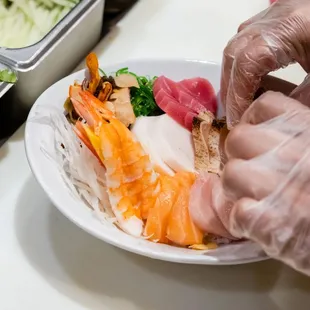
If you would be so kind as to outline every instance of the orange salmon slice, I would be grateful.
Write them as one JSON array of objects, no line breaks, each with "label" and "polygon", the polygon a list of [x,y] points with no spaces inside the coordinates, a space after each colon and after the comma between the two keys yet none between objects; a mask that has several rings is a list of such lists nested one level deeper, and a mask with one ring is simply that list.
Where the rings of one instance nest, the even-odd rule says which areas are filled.
[{"label": "orange salmon slice", "polygon": [[189,203],[190,191],[195,179],[192,173],[187,173],[187,175],[183,172],[177,175],[178,180],[179,178],[180,190],[178,194],[177,199],[172,208],[169,218],[167,228],[167,238],[172,242],[178,245],[183,246],[187,246],[195,244],[201,244],[203,241],[203,234],[201,230],[195,225],[191,219],[189,212]]}]

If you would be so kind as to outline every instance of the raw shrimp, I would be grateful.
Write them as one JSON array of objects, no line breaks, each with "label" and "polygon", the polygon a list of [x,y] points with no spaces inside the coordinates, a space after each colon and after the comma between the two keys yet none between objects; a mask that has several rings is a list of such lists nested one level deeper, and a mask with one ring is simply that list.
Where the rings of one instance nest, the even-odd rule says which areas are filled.
[{"label": "raw shrimp", "polygon": [[111,119],[109,123],[103,124],[100,131],[101,149],[104,158],[103,163],[106,168],[106,172],[108,192],[113,211],[118,219],[119,219],[123,229],[129,233],[136,236],[141,236],[143,229],[143,219],[147,217],[149,208],[155,203],[156,197],[159,190],[159,176],[153,169],[149,157],[144,151],[140,143],[135,140],[132,133],[117,119]]}]

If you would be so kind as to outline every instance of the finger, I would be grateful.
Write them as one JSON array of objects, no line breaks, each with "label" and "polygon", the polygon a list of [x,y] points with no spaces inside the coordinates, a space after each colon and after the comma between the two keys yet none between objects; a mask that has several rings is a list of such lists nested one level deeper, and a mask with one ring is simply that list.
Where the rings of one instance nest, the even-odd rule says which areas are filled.
[{"label": "finger", "polygon": [[235,58],[236,53],[241,52],[253,39],[260,35],[259,29],[253,28],[255,29],[249,29],[247,28],[236,35],[230,40],[224,50],[223,55],[222,65],[221,84],[221,100],[224,106],[226,106],[226,101],[231,73],[232,66]]},{"label": "finger", "polygon": [[235,203],[230,214],[229,223],[229,232],[234,236],[238,238],[247,238],[251,239],[252,235],[248,233],[252,231],[251,228],[253,221],[253,211],[256,207],[259,202],[257,200],[249,198],[242,198]]},{"label": "finger", "polygon": [[234,158],[246,160],[259,156],[275,148],[280,145],[283,141],[287,139],[286,135],[276,130],[265,128],[260,128],[260,127],[248,124],[240,124],[231,130],[225,142],[225,150],[226,156],[230,159]]},{"label": "finger", "polygon": [[281,180],[284,176],[282,172],[264,165],[264,162],[248,161],[237,159],[233,159],[228,162],[224,168],[221,177],[225,194],[230,202],[235,202],[240,199],[246,197],[258,200],[262,199],[269,195],[272,191],[276,189]]},{"label": "finger", "polygon": [[270,206],[268,202],[264,201],[258,201],[254,199],[247,198],[243,198],[235,203],[230,214],[229,225],[229,231],[235,236],[241,238],[246,238],[256,242],[262,246],[266,251],[272,243],[272,238],[276,233],[275,229],[279,226],[276,220],[281,218],[277,212],[274,212],[274,209]]},{"label": "finger", "polygon": [[[308,216],[307,208],[304,207],[308,205],[309,197],[309,193],[301,192],[293,186],[287,188],[281,195],[275,193],[263,200],[259,201],[248,198],[243,198],[237,201],[233,206],[230,214],[228,231],[236,237],[250,239],[260,244],[271,257],[284,257],[292,252],[297,243],[302,243],[306,241],[303,237],[303,233],[309,231]],[[299,207],[298,213],[296,213],[296,208],[297,204]],[[285,199],[295,197],[293,201]],[[310,243],[309,237],[306,243]],[[302,203],[299,202],[301,196]]]},{"label": "finger", "polygon": [[281,115],[287,113],[300,111],[301,114],[309,110],[308,108],[301,104],[301,103],[278,92],[268,91],[255,100],[245,112],[241,118],[240,123],[259,124],[268,121]]},{"label": "finger", "polygon": [[295,124],[285,119],[275,125],[265,126],[258,125],[240,124],[231,131],[226,140],[225,146],[225,150],[228,160],[235,159],[250,160],[254,163],[272,171],[277,171],[283,174],[288,173],[293,166],[297,163],[310,146],[310,131],[309,127],[310,119],[302,120],[299,119],[299,123]]},{"label": "finger", "polygon": [[234,202],[240,198],[247,197],[259,200],[264,198],[271,194],[276,189],[283,179],[289,174],[300,158],[294,161],[288,161],[282,160],[273,154],[265,154],[262,156],[248,161],[237,159],[230,160],[221,174],[221,179],[226,197],[230,202]]},{"label": "finger", "polygon": [[239,121],[242,115],[252,102],[254,98],[255,93],[259,87],[262,77],[273,71],[277,70],[282,66],[282,62],[278,62],[278,49],[271,46],[267,43],[261,35],[255,39],[243,50],[236,55],[232,66],[226,101],[226,108],[227,120],[229,128],[234,127]]},{"label": "finger", "polygon": [[292,206],[297,203],[302,204],[306,203],[308,206],[308,200],[302,202],[304,194],[308,195],[310,192],[309,183],[310,185],[310,173],[309,175],[310,167],[310,149],[309,147],[300,153],[298,160],[294,163],[286,174],[285,178],[282,183],[274,194],[272,201],[274,205],[280,197],[282,201],[286,201],[289,206]]},{"label": "finger", "polygon": [[245,29],[248,26],[262,19],[266,14],[269,10],[269,8],[266,9],[253,16],[241,24],[238,29],[238,33]]},{"label": "finger", "polygon": [[225,226],[228,226],[227,207],[225,200],[225,196],[223,195],[222,186],[219,178],[215,174],[202,173],[193,186],[190,198],[189,209],[191,217],[195,223],[202,231],[206,231],[210,233],[229,238],[232,236],[226,230]]}]

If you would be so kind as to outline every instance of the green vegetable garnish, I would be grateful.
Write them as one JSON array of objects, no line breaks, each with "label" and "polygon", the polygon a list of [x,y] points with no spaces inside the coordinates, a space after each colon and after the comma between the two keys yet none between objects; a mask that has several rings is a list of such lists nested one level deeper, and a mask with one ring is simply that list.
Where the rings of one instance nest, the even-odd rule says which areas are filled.
[{"label": "green vegetable garnish", "polygon": [[102,76],[107,76],[105,72],[100,68],[99,67],[99,72],[100,72]]},{"label": "green vegetable garnish", "polygon": [[164,113],[157,105],[154,98],[153,91],[153,86],[154,82],[157,77],[150,78],[145,76],[139,76],[133,73],[128,71],[128,68],[123,68],[116,71],[116,76],[119,76],[121,74],[130,74],[136,77],[140,88],[132,87],[130,89],[131,98],[131,102],[136,117],[143,116],[150,116],[159,115]]},{"label": "green vegetable garnish", "polygon": [[118,76],[122,74],[127,74],[131,72],[128,72],[128,67],[123,68],[119,69],[116,73],[116,76]]},{"label": "green vegetable garnish", "polygon": [[7,69],[3,69],[5,70],[0,70],[0,81],[10,83],[15,83],[17,80],[17,76],[14,72]]},{"label": "green vegetable garnish", "polygon": [[150,79],[142,76],[137,76],[137,78],[140,88],[131,87],[131,102],[133,106],[134,114],[135,112],[136,117],[141,116],[146,116],[159,115],[164,113],[157,105],[154,98],[153,91],[153,86],[154,82],[157,77],[154,77]]}]

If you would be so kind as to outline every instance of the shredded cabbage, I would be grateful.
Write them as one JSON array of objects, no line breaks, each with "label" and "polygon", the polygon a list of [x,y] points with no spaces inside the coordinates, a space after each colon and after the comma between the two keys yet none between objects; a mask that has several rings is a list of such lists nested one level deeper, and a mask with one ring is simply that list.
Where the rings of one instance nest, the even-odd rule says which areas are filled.
[{"label": "shredded cabbage", "polygon": [[77,4],[81,0],[0,0],[0,27],[1,31],[0,42],[0,47],[15,48],[22,48],[34,44],[40,40]]},{"label": "shredded cabbage", "polygon": [[[77,137],[71,124],[69,124],[64,114],[59,111],[41,107],[43,113],[38,113],[28,121],[51,127],[53,137],[46,142],[42,140],[41,150],[50,161],[55,165],[64,181],[68,190],[76,200],[82,201],[93,210],[97,218],[106,224],[111,224],[114,228],[115,220],[115,216],[112,211],[107,192],[105,173],[105,169],[102,167],[97,159],[89,150]],[[41,115],[47,115],[44,117]]]}]

